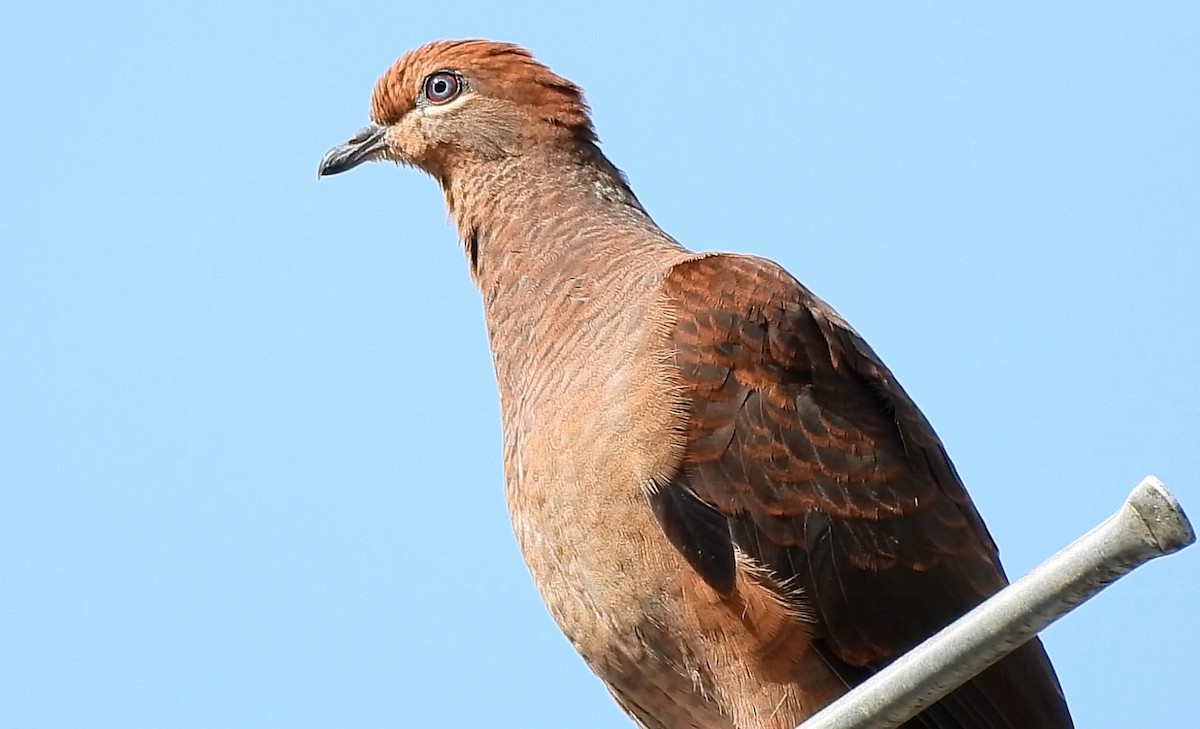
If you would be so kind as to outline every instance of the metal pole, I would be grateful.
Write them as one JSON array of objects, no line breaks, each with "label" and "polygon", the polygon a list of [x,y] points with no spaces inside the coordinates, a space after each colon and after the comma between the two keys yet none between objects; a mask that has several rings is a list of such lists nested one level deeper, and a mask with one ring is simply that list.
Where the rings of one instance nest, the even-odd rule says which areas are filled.
[{"label": "metal pole", "polygon": [[1137,567],[1157,557],[1171,554],[1195,542],[1195,535],[1180,505],[1156,477],[1146,476],[1116,513],[1016,582],[1001,591],[803,723],[798,729],[889,729],[899,726],[1033,637],[1044,628]]}]

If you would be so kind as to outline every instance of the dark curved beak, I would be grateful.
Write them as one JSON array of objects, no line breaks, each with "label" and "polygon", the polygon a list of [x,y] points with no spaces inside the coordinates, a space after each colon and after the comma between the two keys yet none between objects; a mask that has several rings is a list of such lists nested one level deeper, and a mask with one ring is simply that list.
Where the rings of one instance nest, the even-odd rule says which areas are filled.
[{"label": "dark curved beak", "polygon": [[387,128],[377,124],[371,123],[357,132],[354,137],[347,142],[329,150],[321,160],[318,170],[318,177],[333,175],[349,170],[365,162],[378,158],[386,148],[385,135]]}]

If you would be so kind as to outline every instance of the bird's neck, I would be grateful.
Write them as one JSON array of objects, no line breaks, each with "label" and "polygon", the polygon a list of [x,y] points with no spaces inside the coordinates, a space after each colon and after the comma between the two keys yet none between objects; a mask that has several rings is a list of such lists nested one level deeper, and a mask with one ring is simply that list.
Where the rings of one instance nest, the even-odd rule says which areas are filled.
[{"label": "bird's neck", "polygon": [[603,258],[663,247],[679,247],[650,220],[619,171],[592,145],[581,150],[550,147],[527,154],[487,160],[464,160],[441,179],[449,211],[457,227],[474,279],[486,298],[503,283],[507,287],[521,278],[571,276],[590,265],[603,266]]},{"label": "bird's neck", "polygon": [[538,374],[559,369],[537,366],[569,357],[578,365],[588,362],[607,373],[619,371],[627,343],[645,331],[650,302],[658,300],[658,287],[668,267],[688,253],[654,224],[611,164],[591,164],[575,160],[515,158],[481,165],[443,182],[451,214],[457,224],[481,296],[499,387],[506,435],[526,419],[551,412],[570,383]]},{"label": "bird's neck", "polygon": [[620,350],[622,343],[641,329],[649,301],[657,298],[657,288],[668,267],[688,253],[654,224],[611,164],[591,164],[568,160],[513,159],[484,165],[443,182],[450,211],[457,224],[481,296],[506,420],[517,417],[518,402],[536,408],[546,385],[529,379],[538,371],[531,363],[552,359],[567,351],[585,350],[595,357]]}]

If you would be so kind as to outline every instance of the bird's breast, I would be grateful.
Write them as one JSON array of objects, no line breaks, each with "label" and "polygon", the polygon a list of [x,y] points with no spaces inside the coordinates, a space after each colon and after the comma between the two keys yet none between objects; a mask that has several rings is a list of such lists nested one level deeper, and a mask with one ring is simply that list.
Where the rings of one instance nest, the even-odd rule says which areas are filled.
[{"label": "bird's breast", "polygon": [[568,635],[587,656],[586,643],[610,645],[613,633],[631,634],[631,622],[644,615],[647,598],[660,591],[668,572],[678,568],[678,559],[654,522],[645,493],[655,482],[669,478],[678,464],[678,451],[670,444],[680,431],[662,356],[648,356],[663,347],[661,327],[656,328],[650,303],[626,300],[620,315],[608,315],[603,297],[593,294],[585,299],[566,299],[559,311],[533,316],[509,338],[524,345],[508,350],[493,341],[501,393],[507,498],[514,529],[521,551],[549,608]]}]

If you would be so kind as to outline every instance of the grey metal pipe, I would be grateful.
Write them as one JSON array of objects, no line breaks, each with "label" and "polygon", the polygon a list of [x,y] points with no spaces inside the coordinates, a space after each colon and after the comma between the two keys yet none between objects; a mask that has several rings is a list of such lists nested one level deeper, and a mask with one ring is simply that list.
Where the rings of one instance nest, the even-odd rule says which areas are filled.
[{"label": "grey metal pipe", "polygon": [[1033,637],[1038,632],[1137,567],[1157,557],[1173,553],[1195,542],[1194,532],[1180,505],[1157,478],[1148,476],[1140,482],[1116,513],[1049,559],[803,723],[799,729],[889,729],[897,727]]}]

